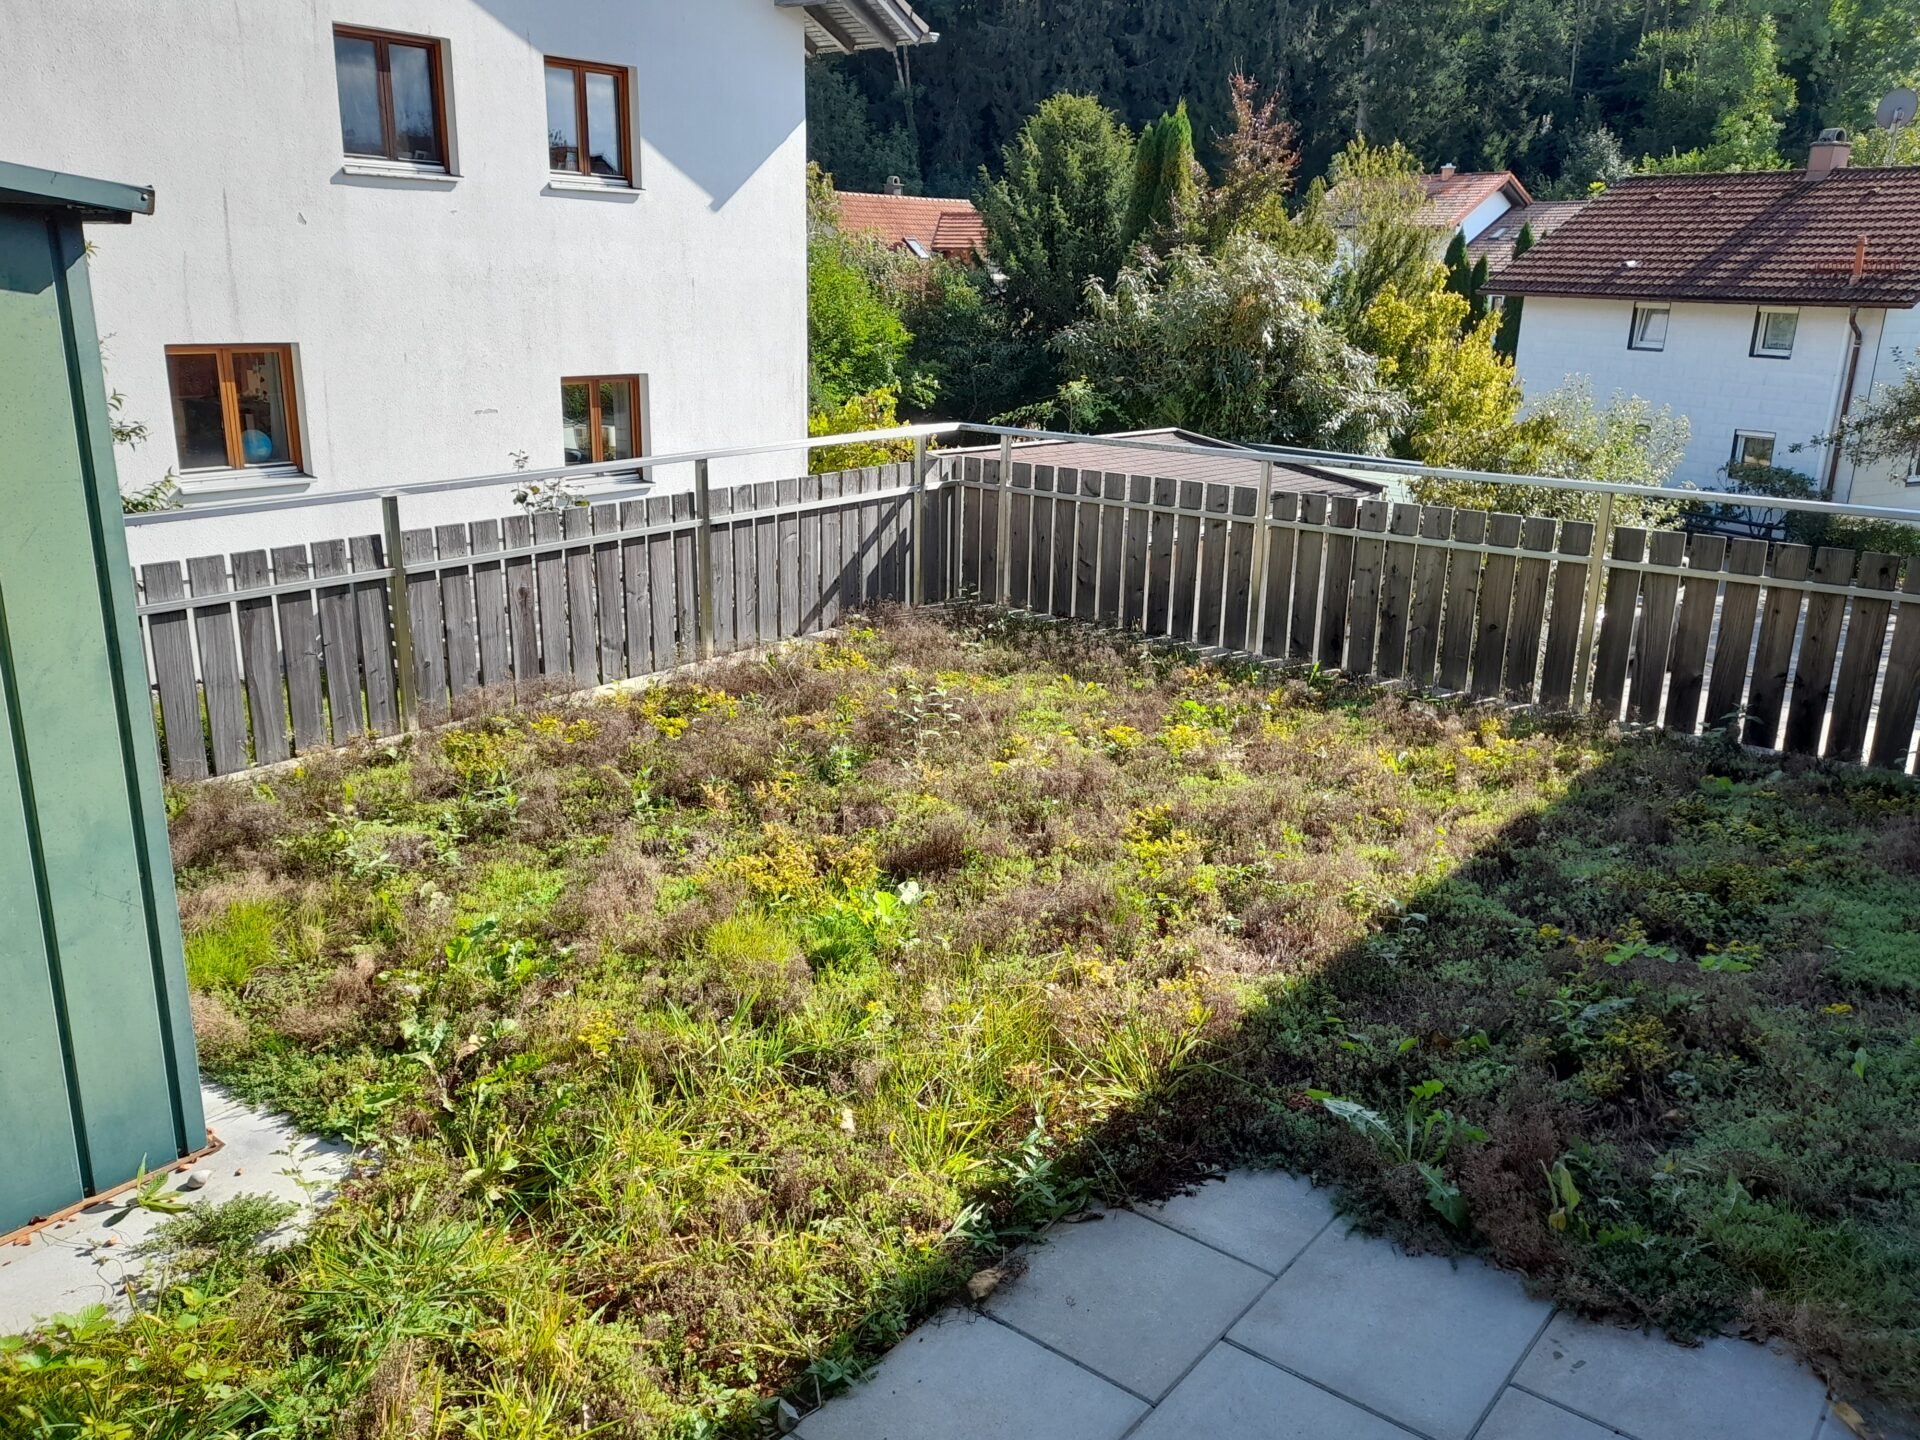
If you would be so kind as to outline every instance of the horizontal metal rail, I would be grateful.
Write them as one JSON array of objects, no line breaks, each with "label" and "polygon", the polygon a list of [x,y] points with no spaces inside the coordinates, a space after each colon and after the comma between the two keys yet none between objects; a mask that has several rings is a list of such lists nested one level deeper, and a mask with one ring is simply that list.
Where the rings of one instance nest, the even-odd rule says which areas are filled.
[{"label": "horizontal metal rail", "polygon": [[[1227,443],[1204,445],[1118,435],[1104,436],[975,422],[936,422],[894,428],[638,457],[630,460],[505,472],[464,478],[286,496],[126,516],[129,526],[159,525],[200,518],[231,517],[325,505],[375,502],[384,494],[421,495],[525,485],[544,481],[601,479],[649,481],[652,470],[707,461],[812,451],[846,445],[900,443],[973,435],[992,436],[1029,444],[1086,443],[1147,454],[1228,455],[1354,470],[1370,474],[1639,498],[1660,502],[1849,516],[1920,524],[1920,510],[1750,495],[1688,487],[1645,486],[1532,474],[1513,474],[1427,465],[1399,458],[1279,445]],[[951,449],[940,458],[955,458]]]},{"label": "horizontal metal rail", "polygon": [[[562,555],[627,540],[674,535],[699,529],[700,517],[685,517],[646,525],[582,534],[425,561],[407,559],[400,568],[407,578],[425,578],[508,560]],[[318,576],[197,596],[190,595],[136,604],[138,615],[167,614],[289,594],[334,590],[393,577],[394,568],[384,566],[325,576]],[[732,529],[767,521],[912,497],[911,487],[898,486],[744,510],[717,512],[711,517],[714,529]]]}]

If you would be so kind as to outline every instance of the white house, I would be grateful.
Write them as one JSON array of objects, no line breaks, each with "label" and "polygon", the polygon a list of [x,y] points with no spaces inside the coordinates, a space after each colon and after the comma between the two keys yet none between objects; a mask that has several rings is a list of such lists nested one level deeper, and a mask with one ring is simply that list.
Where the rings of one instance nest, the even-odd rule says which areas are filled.
[{"label": "white house", "polygon": [[1636,177],[1618,182],[1496,275],[1488,288],[1526,301],[1515,360],[1524,388],[1537,395],[1575,376],[1589,377],[1597,397],[1627,392],[1670,407],[1691,421],[1691,438],[1676,481],[1721,488],[1730,462],[1772,463],[1806,473],[1844,502],[1920,508],[1920,464],[1857,468],[1833,447],[1819,444],[1853,406],[1920,353],[1920,168],[1850,168],[1846,138],[1835,132],[1816,145],[1806,171]]},{"label": "white house", "polygon": [[[48,0],[4,0],[0,5],[0,152],[16,162],[149,184],[158,200],[148,223],[96,235],[92,275],[109,387],[121,395],[121,419],[147,425],[147,440],[117,454],[124,489],[174,475],[189,508],[264,496],[322,494],[576,462],[783,441],[806,433],[804,61],[819,50],[890,47],[936,38],[901,0],[337,0],[237,5],[206,0],[102,0],[81,12]],[[208,517],[136,532],[136,552],[209,550],[261,531]],[[466,501],[499,514],[501,492]]]},{"label": "white house", "polygon": [[1511,172],[1460,172],[1453,164],[1445,164],[1436,172],[1420,177],[1427,201],[1420,219],[1450,240],[1457,230],[1471,243],[1509,214],[1534,204],[1529,191]]}]

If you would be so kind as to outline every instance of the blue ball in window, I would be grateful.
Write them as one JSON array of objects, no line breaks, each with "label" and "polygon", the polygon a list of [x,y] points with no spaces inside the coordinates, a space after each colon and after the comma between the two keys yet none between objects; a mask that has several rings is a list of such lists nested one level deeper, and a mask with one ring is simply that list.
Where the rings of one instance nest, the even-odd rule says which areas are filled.
[{"label": "blue ball in window", "polygon": [[257,429],[249,428],[243,431],[242,442],[244,459],[249,463],[262,463],[272,459],[275,451],[275,444],[271,436]]}]

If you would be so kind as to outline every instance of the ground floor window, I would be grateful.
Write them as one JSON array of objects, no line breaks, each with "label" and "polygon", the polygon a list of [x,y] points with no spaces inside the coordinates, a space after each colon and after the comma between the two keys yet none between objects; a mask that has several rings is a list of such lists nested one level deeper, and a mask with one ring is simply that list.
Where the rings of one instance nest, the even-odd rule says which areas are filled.
[{"label": "ground floor window", "polygon": [[167,349],[169,385],[181,471],[270,466],[300,466],[301,457],[290,345],[173,346]]},{"label": "ground floor window", "polygon": [[633,459],[640,453],[639,376],[568,377],[562,380],[562,412],[565,461],[569,465]]},{"label": "ground floor window", "polygon": [[1740,430],[1735,432],[1730,464],[1737,466],[1770,466],[1773,462],[1775,447],[1775,436],[1771,433]]}]

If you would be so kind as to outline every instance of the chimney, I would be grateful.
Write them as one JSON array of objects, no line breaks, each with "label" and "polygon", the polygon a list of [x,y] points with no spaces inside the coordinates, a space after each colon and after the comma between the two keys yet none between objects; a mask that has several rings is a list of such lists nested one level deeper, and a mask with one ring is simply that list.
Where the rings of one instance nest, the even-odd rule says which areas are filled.
[{"label": "chimney", "polygon": [[884,193],[890,196],[900,196],[904,194],[904,185],[901,177],[897,175],[890,175],[883,186]]},{"label": "chimney", "polygon": [[1829,173],[1848,167],[1852,145],[1846,131],[1837,127],[1823,130],[1810,149],[1806,174],[1807,180],[1816,181],[1825,178]]},{"label": "chimney", "polygon": [[1440,179],[1449,180],[1453,178],[1457,172],[1457,165],[1451,161],[1441,165],[1439,171]]}]

